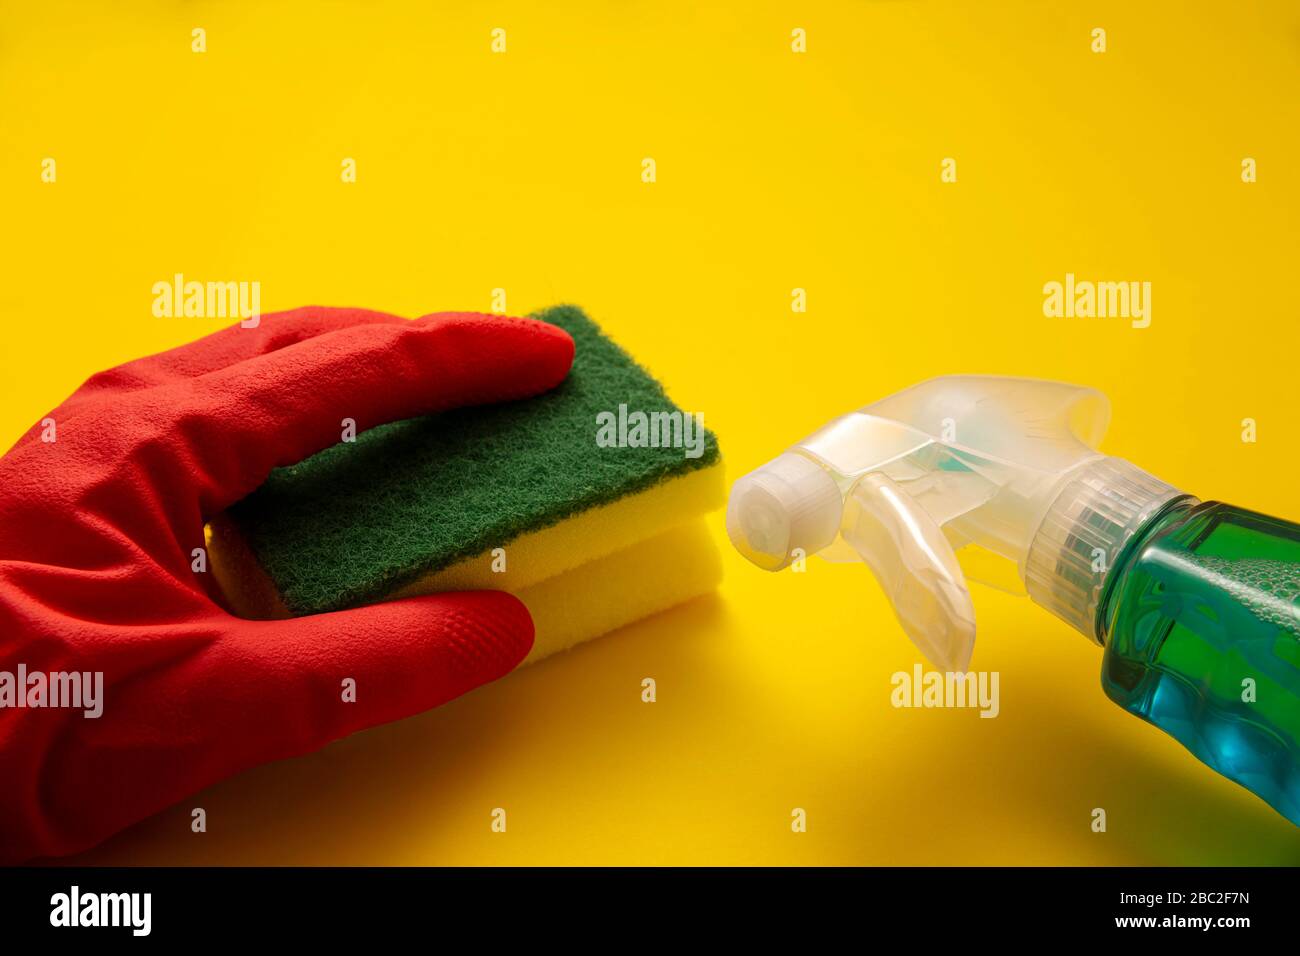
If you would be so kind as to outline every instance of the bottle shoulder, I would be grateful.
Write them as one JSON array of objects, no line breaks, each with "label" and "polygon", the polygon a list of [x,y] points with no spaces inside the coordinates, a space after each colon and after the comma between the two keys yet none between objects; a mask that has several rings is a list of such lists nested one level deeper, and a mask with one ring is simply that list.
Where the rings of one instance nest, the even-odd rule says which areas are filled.
[{"label": "bottle shoulder", "polygon": [[1227,579],[1264,563],[1300,566],[1300,526],[1289,521],[1220,501],[1199,501],[1193,498],[1173,503],[1162,513],[1156,515],[1138,532],[1109,575],[1098,610],[1097,631],[1103,643],[1114,627],[1124,595],[1131,590],[1130,582],[1172,561],[1185,562],[1189,560],[1198,565],[1217,568],[1217,574]]}]

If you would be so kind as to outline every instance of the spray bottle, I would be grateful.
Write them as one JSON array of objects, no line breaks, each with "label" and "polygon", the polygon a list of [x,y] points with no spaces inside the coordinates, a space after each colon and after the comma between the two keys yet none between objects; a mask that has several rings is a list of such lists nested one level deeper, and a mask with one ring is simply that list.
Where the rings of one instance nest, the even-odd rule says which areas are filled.
[{"label": "spray bottle", "polygon": [[906,634],[933,664],[947,671],[968,670],[975,637],[975,616],[966,578],[989,581],[990,554],[1012,562],[1027,596],[1103,647],[1102,686],[1119,706],[1166,731],[1212,768],[1254,792],[1300,826],[1300,525],[1186,494],[1126,461],[1095,451],[1109,423],[1109,402],[1098,390],[1061,383],[991,376],[947,376],[927,381],[837,419],[733,484],[727,511],[727,532],[740,553],[760,567],[775,572],[805,554],[867,563],[887,595]]}]

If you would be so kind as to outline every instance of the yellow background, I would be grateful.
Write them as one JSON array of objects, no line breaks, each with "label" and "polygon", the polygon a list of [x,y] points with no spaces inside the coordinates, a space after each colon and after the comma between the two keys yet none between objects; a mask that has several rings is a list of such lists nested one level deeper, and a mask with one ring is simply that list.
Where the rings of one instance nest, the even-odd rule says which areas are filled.
[{"label": "yellow background", "polygon": [[[835,415],[935,374],[981,371],[1082,381],[1109,393],[1117,414],[1106,448],[1191,491],[1298,520],[1295,283],[1300,221],[1300,10],[1292,3],[646,3],[41,3],[0,10],[0,318],[3,322],[0,436],[6,446],[94,371],[201,336],[223,322],[151,316],[151,284],[172,277],[261,281],[264,312],[317,302],[407,313],[490,307],[491,289],[504,287],[514,314],[569,300],[582,305],[718,432],[733,478]],[[918,659],[865,568],[812,562],[806,575],[760,573],[725,545],[726,580],[719,593],[528,669],[439,710],[225,782],[84,855],[91,862],[960,864],[1300,863],[1300,830],[1103,697],[1097,649],[1028,601],[977,588],[977,668],[1001,672],[1002,715],[892,709],[889,676]],[[1041,286],[1069,272],[1083,279],[1152,281],[1152,324],[1044,318]],[[189,806],[207,808],[209,833],[189,833]],[[508,833],[489,832],[492,808],[508,809]],[[644,676],[658,679],[658,703],[640,703]],[[1108,810],[1108,833],[1090,832],[1092,807]],[[942,158],[957,159],[958,183],[940,183]],[[807,809],[808,833],[791,833],[791,808]],[[206,28],[208,52],[191,53],[191,28]],[[507,29],[507,53],[490,53],[492,28]],[[356,158],[358,183],[340,182],[342,158]],[[791,53],[792,28],[807,29],[807,54]],[[1107,29],[1108,51],[1091,53],[1091,28]],[[791,313],[792,288],[807,289],[807,314]],[[57,159],[57,183],[40,182],[42,158]],[[658,182],[641,183],[642,158],[657,160]],[[1258,443],[1241,442],[1244,417],[1258,420]],[[1258,183],[1240,181],[1246,156],[1258,160]]]}]

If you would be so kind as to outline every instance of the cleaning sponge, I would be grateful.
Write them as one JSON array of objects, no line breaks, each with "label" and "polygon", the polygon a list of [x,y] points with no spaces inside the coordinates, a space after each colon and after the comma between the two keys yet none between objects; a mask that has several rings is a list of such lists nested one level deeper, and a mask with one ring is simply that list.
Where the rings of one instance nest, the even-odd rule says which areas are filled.
[{"label": "cleaning sponge", "polygon": [[[687,525],[722,502],[724,494],[717,440],[672,404],[659,385],[575,306],[558,306],[534,316],[568,330],[576,345],[570,377],[549,393],[523,401],[464,409],[377,427],[293,466],[276,470],[259,489],[212,525],[213,567],[236,611],[260,617],[318,613],[413,593],[484,587],[513,591],[530,606],[539,630],[534,658],[714,587],[721,571],[706,531]],[[637,413],[668,413],[680,439],[699,438],[676,446],[658,439],[673,436],[669,429],[629,435],[625,423]],[[620,442],[597,442],[599,426],[621,418]],[[574,602],[610,604],[583,614],[558,610]],[[584,586],[600,580],[603,594]]]}]

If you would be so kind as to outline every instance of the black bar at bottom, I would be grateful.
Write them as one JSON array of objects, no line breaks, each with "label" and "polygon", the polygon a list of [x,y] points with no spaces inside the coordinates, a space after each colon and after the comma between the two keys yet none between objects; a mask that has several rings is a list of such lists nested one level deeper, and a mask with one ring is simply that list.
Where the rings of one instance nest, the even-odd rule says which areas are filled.
[{"label": "black bar at bottom", "polygon": [[0,870],[0,937],[8,943],[29,937],[97,942],[226,942],[287,940],[297,945],[389,936],[442,946],[495,945],[511,934],[537,945],[586,937],[611,951],[632,940],[697,943],[714,934],[734,944],[747,937],[769,944],[779,934],[814,943],[847,931],[857,940],[887,940],[900,933],[920,944],[951,939],[979,942],[1071,940],[1100,934],[1174,940],[1194,934],[1228,943],[1256,932],[1285,933],[1294,927],[1296,873],[1290,869],[437,869],[234,868],[190,869],[48,867]]}]

